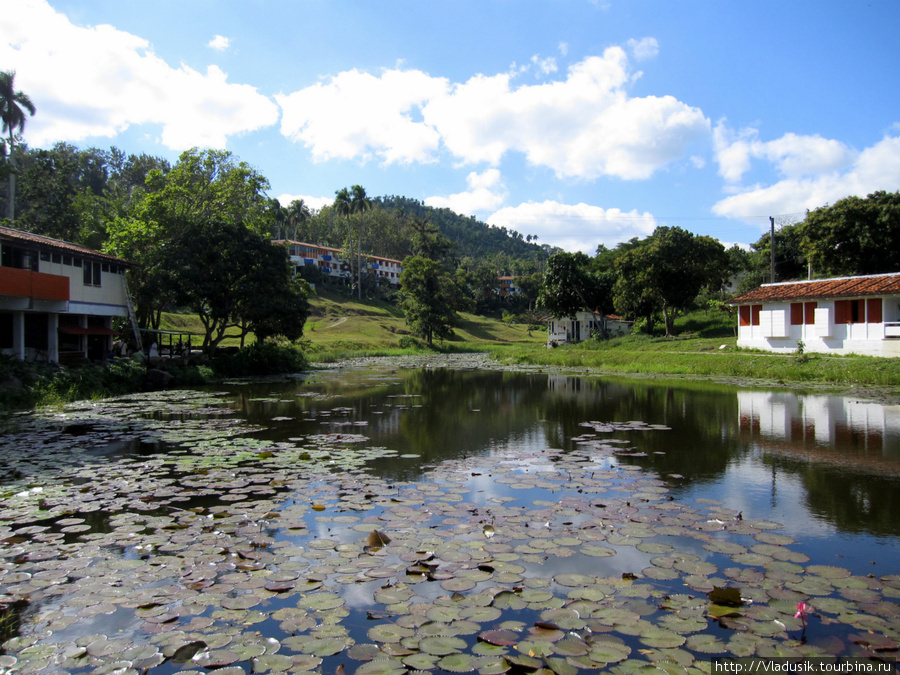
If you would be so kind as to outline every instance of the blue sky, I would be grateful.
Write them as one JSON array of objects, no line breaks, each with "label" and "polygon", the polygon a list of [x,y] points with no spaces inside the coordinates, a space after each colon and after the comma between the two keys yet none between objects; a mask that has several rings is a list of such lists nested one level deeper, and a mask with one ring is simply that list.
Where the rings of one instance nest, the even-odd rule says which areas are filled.
[{"label": "blue sky", "polygon": [[25,141],[35,148],[62,142],[176,158],[193,146],[225,148],[260,171],[271,183],[270,195],[286,202],[301,196],[313,207],[332,201],[337,189],[359,183],[373,196],[402,195],[539,237],[538,242],[586,252],[651,233],[657,225],[675,225],[731,244],[755,242],[769,226],[769,215],[784,224],[848,195],[900,189],[900,7],[896,0],[861,2],[822,0],[436,0],[432,1],[244,0],[17,0],[0,14],[0,70],[16,70],[16,86],[30,95],[39,112],[26,126]]}]

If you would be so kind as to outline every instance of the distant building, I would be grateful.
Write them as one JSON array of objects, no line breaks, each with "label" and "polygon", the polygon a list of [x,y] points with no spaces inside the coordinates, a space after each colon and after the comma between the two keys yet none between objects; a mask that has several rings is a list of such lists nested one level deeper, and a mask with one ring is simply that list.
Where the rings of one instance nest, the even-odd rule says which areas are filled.
[{"label": "distant building", "polygon": [[499,286],[499,293],[502,298],[518,293],[521,289],[515,283],[517,277],[513,276],[498,276]]},{"label": "distant building", "polygon": [[57,362],[79,362],[85,359],[104,361],[112,348],[112,317],[129,315],[125,272],[133,264],[79,245],[0,226],[0,350],[21,359]]},{"label": "distant building", "polygon": [[900,274],[882,274],[767,284],[733,299],[730,303],[738,307],[738,346],[785,353],[796,352],[801,340],[805,351],[810,352],[880,356],[900,356]]},{"label": "distant building", "polygon": [[549,317],[548,322],[548,346],[552,347],[571,342],[578,342],[589,338],[594,330],[604,330],[606,337],[616,337],[631,334],[633,322],[628,321],[617,315],[603,315],[597,312],[588,310],[581,310],[571,317]]},{"label": "distant building", "polygon": [[[333,278],[351,281],[351,264],[345,257],[344,251],[340,249],[289,240],[276,240],[272,243],[286,246],[292,263],[299,274],[305,265],[311,265]],[[399,278],[402,271],[402,262],[398,260],[365,254],[361,256],[364,266],[364,273],[375,278],[377,281],[387,283],[394,286],[399,286]]]}]

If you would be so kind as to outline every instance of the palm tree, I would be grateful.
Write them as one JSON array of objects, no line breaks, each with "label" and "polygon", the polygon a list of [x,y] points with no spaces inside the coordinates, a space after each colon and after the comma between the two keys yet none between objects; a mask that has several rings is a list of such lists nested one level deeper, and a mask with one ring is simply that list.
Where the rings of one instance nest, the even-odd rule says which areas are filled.
[{"label": "palm tree", "polygon": [[[336,191],[336,198],[333,204],[333,208],[336,214],[347,217],[348,229],[348,257],[352,263],[352,233],[350,225],[350,215],[352,211],[350,191],[346,187]],[[352,267],[351,269],[351,285],[352,283]]]},{"label": "palm tree", "polygon": [[[359,184],[352,186],[351,191],[350,210],[351,214],[361,214],[368,210],[372,207],[372,201],[367,197],[365,189]],[[358,287],[359,299],[361,299],[361,239],[360,226],[357,229],[357,243]]]},{"label": "palm tree", "polygon": [[305,203],[303,199],[297,199],[292,201],[287,210],[287,223],[291,230],[294,239],[298,239],[298,228],[302,225],[310,218],[311,214],[309,207]]},{"label": "palm tree", "polygon": [[0,71],[0,120],[2,120],[2,132],[8,135],[5,141],[5,150],[8,154],[9,162],[9,185],[7,205],[7,218],[12,221],[15,215],[15,166],[14,145],[24,131],[26,120],[26,111],[31,116],[35,115],[36,109],[29,96],[23,92],[15,90],[15,71]]}]

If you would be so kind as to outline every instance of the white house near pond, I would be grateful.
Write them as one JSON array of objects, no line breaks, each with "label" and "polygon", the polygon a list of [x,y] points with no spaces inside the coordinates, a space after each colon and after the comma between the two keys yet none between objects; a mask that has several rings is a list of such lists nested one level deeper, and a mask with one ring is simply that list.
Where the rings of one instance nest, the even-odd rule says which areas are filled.
[{"label": "white house near pond", "polygon": [[738,307],[738,346],[778,352],[796,352],[801,340],[805,352],[866,355],[887,357],[900,356],[900,274],[882,274],[766,284],[732,300],[731,304]]},{"label": "white house near pond", "polygon": [[78,245],[6,227],[0,227],[0,351],[24,360],[37,360],[66,363],[85,360],[104,360],[112,348],[112,317],[128,316],[127,293],[125,286],[125,272],[132,264],[118,258]]},{"label": "white house near pond", "polygon": [[590,338],[593,330],[603,327],[608,337],[615,337],[630,334],[632,322],[626,321],[617,315],[603,315],[597,312],[586,310],[581,310],[571,317],[550,317],[548,324],[548,346],[553,347],[570,342],[576,342]]}]

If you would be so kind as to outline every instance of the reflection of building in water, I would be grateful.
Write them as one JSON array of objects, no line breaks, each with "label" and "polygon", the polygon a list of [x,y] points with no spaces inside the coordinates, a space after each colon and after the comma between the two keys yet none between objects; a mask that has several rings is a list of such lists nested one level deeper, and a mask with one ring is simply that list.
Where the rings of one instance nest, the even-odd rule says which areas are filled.
[{"label": "reflection of building in water", "polygon": [[581,392],[583,384],[583,378],[557,374],[550,374],[547,379],[549,391],[560,394],[567,394],[576,395]]},{"label": "reflection of building in water", "polygon": [[900,406],[875,403],[837,396],[813,395],[799,395],[783,392],[739,391],[737,396],[739,409],[739,428],[742,436],[759,437],[803,447],[817,445],[835,448],[880,451],[886,454],[900,456]]}]

